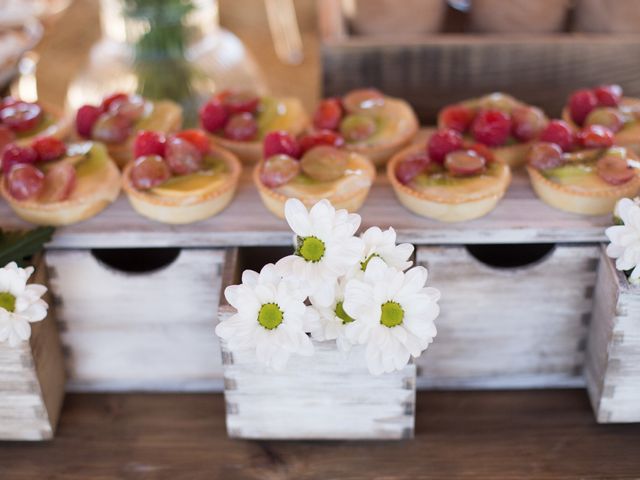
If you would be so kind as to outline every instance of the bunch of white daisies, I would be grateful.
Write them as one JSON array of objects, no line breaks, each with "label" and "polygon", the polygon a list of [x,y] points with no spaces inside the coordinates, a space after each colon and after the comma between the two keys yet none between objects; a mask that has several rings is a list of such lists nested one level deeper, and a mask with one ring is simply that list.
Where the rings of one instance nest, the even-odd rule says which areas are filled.
[{"label": "bunch of white daisies", "polygon": [[607,249],[607,254],[616,260],[616,268],[619,270],[629,272],[629,282],[633,284],[640,284],[640,197],[633,200],[627,198],[623,198],[617,203],[614,214],[617,225],[608,228],[605,232],[611,242]]},{"label": "bunch of white daisies", "polygon": [[321,201],[308,210],[298,199],[289,199],[285,206],[285,217],[294,233],[295,253],[263,268],[259,273],[248,270],[243,273],[241,285],[228,286],[224,296],[237,313],[217,325],[216,332],[225,341],[230,350],[255,349],[257,360],[277,370],[282,370],[292,354],[313,355],[314,348],[309,336],[318,341],[335,340],[340,351],[349,351],[353,345],[364,345],[367,364],[372,375],[402,369],[412,356],[417,357],[429,346],[436,334],[434,322],[439,313],[440,291],[426,286],[427,270],[420,266],[413,267],[410,258],[414,248],[408,244],[396,245],[396,235],[392,227],[385,231],[373,226],[359,236],[355,236],[362,220],[359,215],[335,209],[328,200]]}]

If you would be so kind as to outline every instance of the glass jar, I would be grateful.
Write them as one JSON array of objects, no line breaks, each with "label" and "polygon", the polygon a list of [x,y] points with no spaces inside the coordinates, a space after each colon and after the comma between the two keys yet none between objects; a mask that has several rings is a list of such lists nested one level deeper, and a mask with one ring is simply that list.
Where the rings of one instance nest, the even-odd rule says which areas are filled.
[{"label": "glass jar", "polygon": [[102,39],[92,48],[87,66],[70,85],[67,98],[68,108],[75,109],[85,103],[97,103],[106,95],[118,91],[137,92],[148,98],[155,99],[168,98],[180,103],[184,109],[185,125],[195,125],[197,121],[197,108],[216,90],[233,87],[264,93],[265,83],[257,65],[240,40],[233,34],[220,28],[218,22],[218,0],[100,0]]}]

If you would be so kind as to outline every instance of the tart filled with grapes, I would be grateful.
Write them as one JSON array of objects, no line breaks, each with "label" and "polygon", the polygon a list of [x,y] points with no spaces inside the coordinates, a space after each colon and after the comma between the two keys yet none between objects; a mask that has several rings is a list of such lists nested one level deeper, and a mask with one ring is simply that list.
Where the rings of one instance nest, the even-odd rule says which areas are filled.
[{"label": "tart filled with grapes", "polygon": [[62,141],[54,137],[39,137],[28,145],[20,145],[13,143],[6,146],[2,155],[2,180],[0,184],[0,191],[17,215],[31,223],[56,226],[72,224],[90,218],[105,208],[116,199],[120,191],[120,173],[103,144],[89,141],[65,145]]},{"label": "tart filled with grapes", "polygon": [[102,142],[106,145],[110,155],[115,160],[119,167],[123,168],[132,159],[131,155],[133,143],[138,131],[149,130],[168,133],[177,131],[182,125],[182,108],[177,104],[168,100],[152,101],[135,94],[116,93],[105,98],[100,105],[84,105],[77,110],[76,117],[76,133],[81,138]]},{"label": "tart filled with grapes", "polygon": [[640,98],[624,97],[622,88],[617,85],[604,85],[591,89],[582,89],[573,93],[563,111],[562,118],[575,130],[592,126],[602,126],[611,131],[616,145],[625,146],[633,149],[636,154],[640,154]]},{"label": "tart filled with grapes", "polygon": [[595,148],[570,152],[565,152],[555,143],[540,142],[534,145],[529,152],[527,169],[534,189],[539,197],[548,204],[558,209],[574,213],[589,215],[611,214],[618,199],[625,197],[633,197],[640,189],[640,163],[637,156],[628,148],[622,147]]},{"label": "tart filled with grapes", "polygon": [[321,101],[313,116],[313,127],[317,130],[329,130],[340,134],[345,141],[345,149],[365,156],[377,166],[384,165],[392,155],[407,145],[414,137],[418,130],[418,121],[414,112],[409,104],[403,100],[387,96],[375,89],[358,89],[350,92],[340,98],[328,98]]},{"label": "tart filled with grapes", "polygon": [[299,99],[288,97],[260,96],[252,92],[226,90],[216,94],[205,104],[200,108],[200,123],[202,128],[213,137],[216,143],[236,154],[245,163],[255,163],[260,160],[262,153],[262,141],[269,132],[280,130],[286,131],[295,136],[301,133],[308,127],[309,119]]},{"label": "tart filled with grapes", "polygon": [[456,222],[474,219],[486,215],[495,207],[506,191],[511,179],[510,167],[497,159],[489,148],[481,143],[467,144],[459,131],[451,129],[440,129],[429,137],[426,144],[416,144],[405,149],[393,157],[387,166],[387,175],[400,202],[409,210],[419,215],[447,222]]},{"label": "tart filled with grapes", "polygon": [[70,122],[62,116],[62,112],[51,106],[46,106],[40,102],[27,102],[11,97],[0,98],[0,150],[9,143],[15,143],[28,145],[37,137],[47,137],[52,136],[63,140],[70,132]]},{"label": "tart filled with grapes", "polygon": [[147,131],[139,132],[134,142],[133,153],[134,160],[128,164],[123,172],[123,186],[134,209],[142,215],[151,219],[170,224],[184,224],[203,220],[220,212],[228,205],[234,196],[241,170],[240,162],[235,155],[213,144],[205,133],[199,130],[185,130],[177,133],[165,135],[161,132]]},{"label": "tart filled with grapes", "polygon": [[438,126],[455,130],[462,134],[466,140],[484,144],[490,148],[496,158],[514,168],[523,165],[526,161],[526,155],[532,141],[536,140],[548,123],[548,119],[541,109],[524,103],[507,94],[499,93],[494,93],[482,97],[464,101],[460,103],[448,106],[439,112],[438,119]]},{"label": "tart filled with grapes", "polygon": [[269,210],[280,218],[284,218],[284,204],[288,198],[298,198],[309,208],[322,199],[329,199],[335,207],[354,212],[360,208],[365,200],[375,177],[375,168],[367,158],[357,153],[341,148],[341,143],[333,132],[311,133],[301,137],[299,141],[288,132],[276,131],[265,136],[263,158],[254,169],[253,177],[264,204]]}]

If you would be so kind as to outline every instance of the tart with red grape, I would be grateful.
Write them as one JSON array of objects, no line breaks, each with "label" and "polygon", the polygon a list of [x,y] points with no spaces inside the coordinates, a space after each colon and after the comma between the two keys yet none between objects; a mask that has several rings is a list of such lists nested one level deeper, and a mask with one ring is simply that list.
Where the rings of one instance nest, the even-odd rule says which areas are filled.
[{"label": "tart with red grape", "polygon": [[594,148],[569,152],[565,152],[555,143],[541,142],[534,145],[529,152],[527,169],[534,190],[542,200],[553,207],[568,212],[589,215],[611,214],[618,199],[625,197],[634,197],[640,190],[640,163],[637,156],[629,149],[625,147]]},{"label": "tart with red grape", "polygon": [[128,164],[123,172],[123,187],[133,208],[141,215],[160,222],[172,224],[184,224],[203,220],[219,213],[229,204],[234,196],[241,170],[241,164],[234,154],[214,144],[202,130],[185,130],[177,133],[165,135],[161,132],[147,131],[139,132],[134,142],[133,153],[134,160]]},{"label": "tart with red grape", "polygon": [[319,137],[317,131],[301,137],[299,141],[286,131],[275,131],[265,136],[263,158],[254,168],[253,178],[265,207],[279,217],[284,219],[284,204],[288,198],[298,198],[309,208],[319,201],[326,198],[337,208],[355,212],[362,206],[375,179],[375,168],[371,162],[361,154],[341,148],[340,143],[331,143],[330,139],[336,137],[334,132],[325,132]]},{"label": "tart with red grape", "polygon": [[54,137],[39,137],[29,145],[10,144],[5,147],[2,156],[2,180],[0,184],[0,192],[18,216],[34,224],[58,226],[76,223],[96,215],[116,199],[120,191],[120,173],[103,144],[89,141],[67,144]]},{"label": "tart with red grape", "polygon": [[387,166],[387,175],[399,201],[409,210],[421,216],[447,222],[456,222],[474,219],[485,215],[493,210],[506,191],[511,181],[510,167],[496,158],[488,147],[482,143],[467,144],[459,131],[451,129],[439,129],[428,138],[426,145],[419,143],[406,148],[393,157]]},{"label": "tart with red grape", "polygon": [[387,96],[374,88],[353,90],[340,98],[328,98],[321,101],[313,116],[313,126],[315,130],[333,131],[341,135],[345,142],[345,149],[365,156],[376,166],[384,165],[394,153],[409,144],[418,131],[418,121],[412,107],[404,100]]},{"label": "tart with red grape", "polygon": [[484,144],[490,148],[496,158],[514,168],[523,165],[526,161],[526,154],[532,142],[536,140],[548,123],[548,119],[542,110],[536,107],[520,101],[509,95],[502,93],[493,93],[482,97],[468,100],[448,106],[440,111],[438,117],[438,127],[456,130],[462,134],[466,140]]},{"label": "tart with red grape", "polygon": [[240,91],[226,90],[216,94],[205,104],[201,108],[199,114],[201,127],[214,139],[216,143],[234,153],[245,163],[256,163],[261,159],[262,151],[262,141],[269,132],[280,130],[286,131],[296,136],[304,131],[308,126],[309,120],[300,100],[290,97],[261,96],[248,91]]},{"label": "tart with red grape", "polygon": [[5,145],[12,143],[28,145],[37,137],[54,137],[62,140],[67,137],[70,131],[70,122],[65,118],[60,110],[50,105],[46,105],[41,102],[27,102],[11,97],[0,98],[0,152]]},{"label": "tart with red grape", "polygon": [[177,131],[182,125],[182,108],[176,103],[169,100],[152,101],[135,94],[128,94],[119,92],[104,98],[100,105],[91,105],[87,104],[80,107],[76,113],[75,124],[77,137],[98,141],[105,144],[111,156],[121,169],[132,159],[131,154],[134,140],[138,131],[148,130],[169,133]]},{"label": "tart with red grape", "polygon": [[602,85],[592,89],[581,89],[572,94],[562,112],[562,118],[575,130],[592,126],[600,126],[605,127],[612,132],[615,144],[631,148],[636,154],[640,154],[640,98],[624,97],[622,88],[618,85]]}]

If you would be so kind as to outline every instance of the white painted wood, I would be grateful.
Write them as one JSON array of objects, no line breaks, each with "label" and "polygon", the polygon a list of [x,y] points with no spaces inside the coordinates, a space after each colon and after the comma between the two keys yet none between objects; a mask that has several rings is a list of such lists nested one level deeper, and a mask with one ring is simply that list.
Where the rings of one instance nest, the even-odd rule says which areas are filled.
[{"label": "white painted wood", "polygon": [[587,366],[586,373],[588,390],[597,420],[602,423],[617,422],[640,422],[640,287],[631,285],[623,273],[616,270],[613,261],[607,257],[602,247],[587,349]]},{"label": "white painted wood", "polygon": [[183,249],[173,263],[161,269],[145,273],[128,273],[116,270],[98,261],[89,250],[49,250],[45,257],[52,272],[51,287],[57,299],[59,320],[63,330],[61,336],[67,352],[67,367],[70,377],[68,387],[72,390],[177,390],[212,390],[220,387],[221,369],[218,344],[214,332],[224,251],[212,249]]},{"label": "white painted wood", "polygon": [[463,246],[418,248],[416,261],[430,269],[430,284],[441,290],[441,313],[436,322],[438,334],[434,342],[418,360],[418,387],[449,388],[516,388],[580,386],[584,384],[582,371],[587,328],[599,248],[595,246],[579,246],[559,245],[546,257],[532,265],[510,269],[495,268],[477,261]]},{"label": "white painted wood", "polygon": [[[379,171],[378,177],[361,211],[364,228],[374,225],[382,227],[393,226],[398,232],[400,241],[418,244],[514,243],[564,242],[579,243],[605,241],[604,230],[610,223],[610,216],[591,217],[571,214],[552,209],[535,196],[525,172],[515,172],[512,184],[505,197],[493,212],[483,218],[472,221],[452,224],[442,223],[414,215],[399,204],[385,176]],[[244,173],[235,198],[227,209],[215,217],[193,224],[180,226],[161,224],[141,217],[132,210],[126,198],[122,197],[95,218],[75,225],[58,229],[50,247],[65,248],[163,247],[168,246],[194,247],[290,245],[292,236],[285,222],[270,214],[263,205],[246,169]],[[4,202],[0,204],[0,228],[27,228],[27,224],[18,219]]]}]

